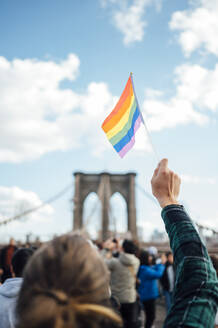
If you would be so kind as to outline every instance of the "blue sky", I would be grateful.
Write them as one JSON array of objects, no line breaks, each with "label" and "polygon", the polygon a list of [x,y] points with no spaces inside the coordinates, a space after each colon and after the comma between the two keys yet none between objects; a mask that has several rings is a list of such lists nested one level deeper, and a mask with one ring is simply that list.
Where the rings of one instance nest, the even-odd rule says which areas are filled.
[{"label": "blue sky", "polygon": [[[73,171],[97,172],[105,170],[116,172],[137,171],[137,183],[151,194],[150,179],[157,162],[142,126],[138,132],[135,147],[121,160],[109,144],[100,127],[103,120],[109,114],[120,95],[131,71],[134,75],[135,88],[139,102],[159,158],[167,157],[171,168],[182,176],[182,186],[180,198],[196,221],[218,229],[217,190],[218,176],[217,172],[218,156],[217,146],[218,134],[217,112],[218,108],[218,68],[217,64],[218,48],[218,6],[216,0],[181,1],[141,0],[95,0],[91,1],[55,0],[24,0],[16,1],[7,0],[0,3],[0,138],[0,213],[3,218],[9,217],[24,209],[36,206],[73,182]],[[61,199],[20,221],[0,227],[0,238],[5,241],[12,235],[22,240],[28,232],[46,239],[57,233],[61,233],[71,230],[73,186]],[[159,208],[136,189],[138,224],[142,229],[144,238],[148,238],[155,228],[163,230]],[[115,195],[112,201],[118,229],[124,230],[126,222],[124,201]],[[96,196],[91,195],[85,206],[85,218],[96,202]],[[88,225],[92,233],[98,229],[99,210]]]}]

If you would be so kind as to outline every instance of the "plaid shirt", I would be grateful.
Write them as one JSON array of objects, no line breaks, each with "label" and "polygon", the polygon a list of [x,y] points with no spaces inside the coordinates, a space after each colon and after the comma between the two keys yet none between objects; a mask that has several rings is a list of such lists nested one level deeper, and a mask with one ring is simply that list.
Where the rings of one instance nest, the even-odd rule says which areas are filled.
[{"label": "plaid shirt", "polygon": [[206,248],[192,222],[182,206],[178,205],[169,205],[164,208],[161,214],[164,221],[166,230],[170,239],[170,243],[174,256],[174,261],[176,272],[176,279],[172,305],[164,324],[164,328],[178,328],[185,327],[208,328],[213,328],[218,301],[218,282],[217,277]]}]

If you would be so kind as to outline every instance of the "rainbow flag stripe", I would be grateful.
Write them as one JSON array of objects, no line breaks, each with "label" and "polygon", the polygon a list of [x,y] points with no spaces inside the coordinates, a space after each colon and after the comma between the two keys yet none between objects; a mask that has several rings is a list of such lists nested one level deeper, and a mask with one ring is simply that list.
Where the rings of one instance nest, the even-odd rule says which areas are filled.
[{"label": "rainbow flag stripe", "polygon": [[139,127],[141,123],[144,123],[142,115],[139,109],[138,103],[135,94],[131,74],[126,85],[122,94],[118,102],[113,110],[109,115],[104,121],[102,125],[102,128],[106,135],[108,139],[111,143],[116,151],[117,151],[121,158],[132,148],[135,142],[135,134]]}]

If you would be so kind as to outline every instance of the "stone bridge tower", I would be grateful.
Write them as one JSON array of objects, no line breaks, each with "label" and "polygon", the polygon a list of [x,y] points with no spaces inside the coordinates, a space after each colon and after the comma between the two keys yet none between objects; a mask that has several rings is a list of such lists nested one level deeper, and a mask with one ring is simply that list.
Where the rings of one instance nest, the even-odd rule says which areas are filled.
[{"label": "stone bridge tower", "polygon": [[107,239],[108,235],[109,219],[109,205],[110,199],[113,194],[117,192],[121,194],[126,202],[127,208],[128,231],[130,231],[134,239],[137,239],[136,217],[135,192],[135,181],[136,173],[131,172],[126,174],[113,174],[105,172],[98,174],[90,174],[79,172],[74,172],[75,182],[74,204],[73,217],[73,230],[81,229],[83,226],[83,207],[85,198],[92,192],[95,192],[98,196],[102,206],[101,220],[102,228],[102,238],[103,240]]}]

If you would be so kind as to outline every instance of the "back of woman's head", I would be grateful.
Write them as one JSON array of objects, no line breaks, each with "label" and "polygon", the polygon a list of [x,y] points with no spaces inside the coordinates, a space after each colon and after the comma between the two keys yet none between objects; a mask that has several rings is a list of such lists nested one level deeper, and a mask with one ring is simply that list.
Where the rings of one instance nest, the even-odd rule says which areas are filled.
[{"label": "back of woman's head", "polygon": [[113,328],[113,324],[119,324],[119,317],[109,308],[109,277],[107,269],[96,249],[85,239],[78,235],[65,235],[55,239],[51,242],[37,251],[29,262],[24,272],[24,279],[17,304],[18,328],[71,328],[76,327],[80,328],[108,326]]},{"label": "back of woman's head", "polygon": [[141,249],[139,258],[140,260],[140,264],[143,265],[149,265],[149,253],[147,251],[143,250],[142,251]]}]

